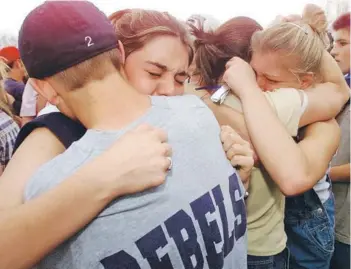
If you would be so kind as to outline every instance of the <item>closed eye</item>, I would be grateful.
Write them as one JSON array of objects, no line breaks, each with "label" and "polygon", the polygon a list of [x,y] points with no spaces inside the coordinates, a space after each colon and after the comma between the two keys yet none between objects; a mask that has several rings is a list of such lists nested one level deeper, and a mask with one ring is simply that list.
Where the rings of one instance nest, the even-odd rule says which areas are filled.
[{"label": "closed eye", "polygon": [[266,80],[271,83],[279,83],[279,81],[272,79],[271,79],[267,77],[265,77]]},{"label": "closed eye", "polygon": [[188,78],[189,80],[189,76],[176,76],[175,80],[177,84],[178,83],[179,85],[183,85]]},{"label": "closed eye", "polygon": [[277,83],[277,81],[273,80],[267,78],[268,81],[273,83]]},{"label": "closed eye", "polygon": [[162,74],[156,73],[151,72],[147,71],[151,76],[156,77],[161,77]]}]

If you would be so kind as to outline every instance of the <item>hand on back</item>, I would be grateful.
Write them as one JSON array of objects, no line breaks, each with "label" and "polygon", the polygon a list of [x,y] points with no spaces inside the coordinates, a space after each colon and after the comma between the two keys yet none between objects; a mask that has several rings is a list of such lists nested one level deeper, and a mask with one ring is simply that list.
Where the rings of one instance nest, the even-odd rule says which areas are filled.
[{"label": "hand on back", "polygon": [[105,152],[92,161],[90,167],[96,170],[94,173],[101,173],[100,177],[96,179],[106,186],[111,189],[111,199],[115,198],[119,196],[140,192],[150,188],[158,186],[165,181],[171,162],[170,156],[171,154],[171,148],[167,141],[167,134],[160,129],[143,124],[128,132],[119,139]]},{"label": "hand on back", "polygon": [[234,131],[231,127],[227,126],[222,126],[221,131],[221,140],[223,144],[223,149],[225,150],[227,158],[231,163],[237,170],[246,189],[248,188],[249,181],[251,174],[252,169],[254,165],[254,153],[251,148],[250,143],[240,137],[240,135]]}]

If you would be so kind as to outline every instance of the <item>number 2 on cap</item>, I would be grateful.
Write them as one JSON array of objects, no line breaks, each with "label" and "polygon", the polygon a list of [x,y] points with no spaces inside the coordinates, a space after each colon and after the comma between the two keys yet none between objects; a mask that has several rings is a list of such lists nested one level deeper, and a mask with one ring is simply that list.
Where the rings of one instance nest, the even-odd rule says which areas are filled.
[{"label": "number 2 on cap", "polygon": [[87,46],[89,47],[94,45],[93,41],[92,43],[92,38],[90,36],[86,36],[85,39],[86,43],[87,41]]}]

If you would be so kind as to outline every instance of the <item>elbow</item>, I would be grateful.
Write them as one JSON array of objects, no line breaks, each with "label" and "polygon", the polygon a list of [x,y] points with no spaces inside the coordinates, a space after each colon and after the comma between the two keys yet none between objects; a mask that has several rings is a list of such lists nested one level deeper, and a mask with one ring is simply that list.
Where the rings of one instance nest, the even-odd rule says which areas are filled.
[{"label": "elbow", "polygon": [[290,196],[295,196],[301,194],[310,189],[314,186],[308,183],[310,182],[310,181],[308,177],[304,175],[300,175],[302,176],[293,176],[285,179],[283,184],[280,185],[280,190],[284,195],[285,196],[289,197]]},{"label": "elbow", "polygon": [[340,90],[337,93],[336,99],[338,100],[338,111],[340,111],[345,104],[350,98],[350,89],[346,83],[345,81],[344,84],[340,86]]},{"label": "elbow", "polygon": [[346,83],[345,84],[342,88],[344,89],[341,91],[340,92],[340,101],[342,104],[342,106],[344,106],[346,102],[350,99],[350,89]]},{"label": "elbow", "polygon": [[350,95],[346,96],[343,94],[339,93],[337,97],[335,98],[334,102],[331,102],[329,108],[329,116],[327,120],[329,120],[336,117],[341,111],[347,101],[348,101],[349,96]]},{"label": "elbow", "polygon": [[286,186],[284,186],[280,187],[280,189],[283,194],[283,195],[288,197],[291,196],[295,196],[303,192],[296,188],[297,187],[293,185],[295,184],[286,184]]},{"label": "elbow", "polygon": [[328,115],[329,115],[328,119],[330,119],[336,117],[340,112],[344,106],[347,101],[349,100],[350,96],[350,89],[346,83],[347,82],[343,81],[343,84],[338,86],[339,87],[330,87],[334,89],[333,94],[333,98],[331,98],[328,102],[328,107],[329,111]]}]

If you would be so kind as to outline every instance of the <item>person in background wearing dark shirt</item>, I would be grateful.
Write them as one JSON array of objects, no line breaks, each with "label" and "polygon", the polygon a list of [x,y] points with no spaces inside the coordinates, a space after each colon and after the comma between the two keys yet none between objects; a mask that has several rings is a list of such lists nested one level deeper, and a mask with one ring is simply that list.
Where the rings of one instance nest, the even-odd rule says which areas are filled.
[{"label": "person in background wearing dark shirt", "polygon": [[[335,197],[335,209],[336,213],[335,218],[335,249],[331,264],[331,269],[350,269],[350,98],[341,112],[336,118],[341,129],[341,139],[338,151],[332,162],[332,167],[330,171],[330,176],[333,183],[333,189]],[[342,71],[349,86],[350,86],[350,13],[346,13],[338,18],[332,25],[333,30],[334,46],[331,53],[338,63]]]},{"label": "person in background wearing dark shirt", "polygon": [[6,92],[13,96],[15,100],[13,106],[14,114],[18,116],[20,112],[22,101],[22,97],[25,85],[24,83],[26,72],[23,64],[20,58],[19,52],[17,48],[9,46],[4,48],[0,50],[0,57],[7,59],[7,65],[11,68],[8,74],[8,78],[4,81],[4,85]]}]

